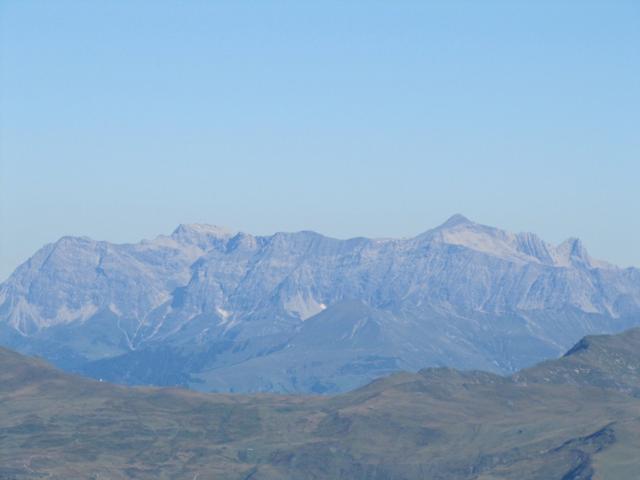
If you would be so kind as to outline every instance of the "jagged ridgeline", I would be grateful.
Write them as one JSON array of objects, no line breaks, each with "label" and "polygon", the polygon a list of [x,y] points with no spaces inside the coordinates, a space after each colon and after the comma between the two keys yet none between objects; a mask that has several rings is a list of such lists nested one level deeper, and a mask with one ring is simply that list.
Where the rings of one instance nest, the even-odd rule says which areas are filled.
[{"label": "jagged ridgeline", "polygon": [[555,247],[528,233],[514,234],[475,223],[457,214],[440,226],[410,239],[332,239],[313,232],[280,233],[270,236],[255,236],[205,225],[181,225],[170,235],[134,244],[118,245],[68,236],[41,249],[0,286],[0,343],[16,350],[45,357],[63,369],[115,382],[134,384],[177,385],[208,391],[340,392],[359,387],[372,379],[400,370],[416,371],[426,366],[474,368],[505,374],[561,354],[586,334],[616,332],[640,323],[640,270],[620,268],[591,258],[579,240],[571,239]]},{"label": "jagged ridgeline", "polygon": [[506,377],[478,371],[463,372],[447,368],[423,369],[416,373],[396,373],[347,394],[332,396],[305,396],[204,394],[187,390],[121,387],[63,373],[47,364],[0,348],[0,479],[55,478],[116,478],[208,480],[380,480],[384,479],[483,480],[630,480],[638,478],[640,463],[640,329],[613,336],[587,337],[565,356]]}]

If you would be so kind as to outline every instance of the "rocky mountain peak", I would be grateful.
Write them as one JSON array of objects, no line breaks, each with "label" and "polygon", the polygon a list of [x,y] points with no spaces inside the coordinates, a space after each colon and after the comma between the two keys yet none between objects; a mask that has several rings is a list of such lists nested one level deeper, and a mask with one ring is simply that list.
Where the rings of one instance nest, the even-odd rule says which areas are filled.
[{"label": "rocky mountain peak", "polygon": [[195,224],[181,224],[171,233],[171,238],[183,244],[197,246],[205,250],[209,248],[214,244],[221,241],[227,241],[238,233],[228,228],[215,225],[193,223]]},{"label": "rocky mountain peak", "polygon": [[202,235],[220,237],[229,237],[235,235],[237,232],[231,229],[221,226],[209,224],[191,223],[193,224],[182,224],[178,225],[171,235],[173,237],[178,237],[198,235]]},{"label": "rocky mountain peak", "polygon": [[[257,237],[211,225],[181,224],[172,234],[136,244],[114,244],[68,237],[41,249],[0,286],[0,344],[43,355],[91,375],[130,382],[157,383],[170,377],[155,377],[153,365],[160,361],[174,369],[171,379],[203,389],[302,391],[338,391],[399,368],[416,369],[433,364],[507,372],[559,353],[586,334],[609,332],[637,324],[640,307],[640,271],[610,268],[605,273],[596,269],[581,243],[573,239],[556,248],[530,233],[514,234],[455,215],[444,224],[415,238],[379,241],[360,238],[341,240],[306,231]],[[347,306],[346,301],[358,302],[359,307]]]},{"label": "rocky mountain peak", "polygon": [[594,266],[594,263],[588,253],[582,241],[578,238],[571,237],[558,246],[557,250],[560,256],[560,259],[568,265],[572,265],[580,267],[584,267],[588,268]]},{"label": "rocky mountain peak", "polygon": [[456,227],[463,225],[474,225],[475,223],[463,215],[461,214],[454,214],[436,229],[446,229]]}]

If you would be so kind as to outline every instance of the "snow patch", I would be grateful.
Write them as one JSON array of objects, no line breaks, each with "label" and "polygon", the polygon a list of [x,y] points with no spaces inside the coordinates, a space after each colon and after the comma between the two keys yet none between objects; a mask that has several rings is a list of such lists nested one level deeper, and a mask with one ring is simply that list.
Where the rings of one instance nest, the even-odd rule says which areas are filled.
[{"label": "snow patch", "polygon": [[117,316],[121,316],[122,314],[119,308],[114,303],[110,303],[108,307],[108,308],[111,312]]},{"label": "snow patch", "polygon": [[289,313],[300,318],[303,321],[321,312],[327,308],[325,304],[316,300],[312,296],[298,292],[296,294],[288,298],[284,303],[284,309]]}]

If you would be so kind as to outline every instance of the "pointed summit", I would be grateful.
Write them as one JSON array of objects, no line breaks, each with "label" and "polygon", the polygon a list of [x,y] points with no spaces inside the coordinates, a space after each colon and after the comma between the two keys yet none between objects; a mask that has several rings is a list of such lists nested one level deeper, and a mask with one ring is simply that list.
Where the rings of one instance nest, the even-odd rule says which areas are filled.
[{"label": "pointed summit", "polygon": [[475,224],[469,219],[461,214],[455,214],[438,227],[438,229],[445,228],[450,228],[455,227],[460,225]]},{"label": "pointed summit", "polygon": [[573,237],[566,240],[558,246],[558,251],[565,261],[575,266],[590,267],[592,266],[591,259],[581,240]]},{"label": "pointed summit", "polygon": [[452,231],[472,229],[482,226],[472,221],[463,215],[458,213],[448,218],[445,222],[424,232],[416,237],[419,239],[433,239],[437,238],[441,239]]}]

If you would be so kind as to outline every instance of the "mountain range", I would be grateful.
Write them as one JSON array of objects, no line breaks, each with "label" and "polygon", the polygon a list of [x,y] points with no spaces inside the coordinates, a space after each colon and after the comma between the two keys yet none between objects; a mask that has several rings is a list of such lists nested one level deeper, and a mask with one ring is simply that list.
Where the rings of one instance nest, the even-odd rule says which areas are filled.
[{"label": "mountain range", "polygon": [[443,224],[410,239],[334,239],[309,231],[258,236],[208,225],[180,225],[172,234],[134,244],[114,244],[82,237],[65,237],[40,249],[0,286],[0,344],[23,353],[40,356],[65,370],[117,383],[189,387],[201,391],[328,393],[347,391],[394,372],[442,366],[509,374],[548,358],[558,357],[584,335],[617,332],[640,324],[640,269],[615,266],[592,258],[578,238],[553,246],[531,233],[514,234],[455,215]]},{"label": "mountain range", "polygon": [[505,377],[481,371],[460,371],[449,368],[430,368],[392,374],[346,394],[315,396],[294,395],[201,393],[184,389],[118,386],[64,373],[42,361],[0,348],[0,480],[20,480],[42,478],[66,480],[72,478],[223,480],[516,480],[628,480],[638,478],[640,457],[640,328],[614,336],[593,336],[582,339],[566,355]]}]

